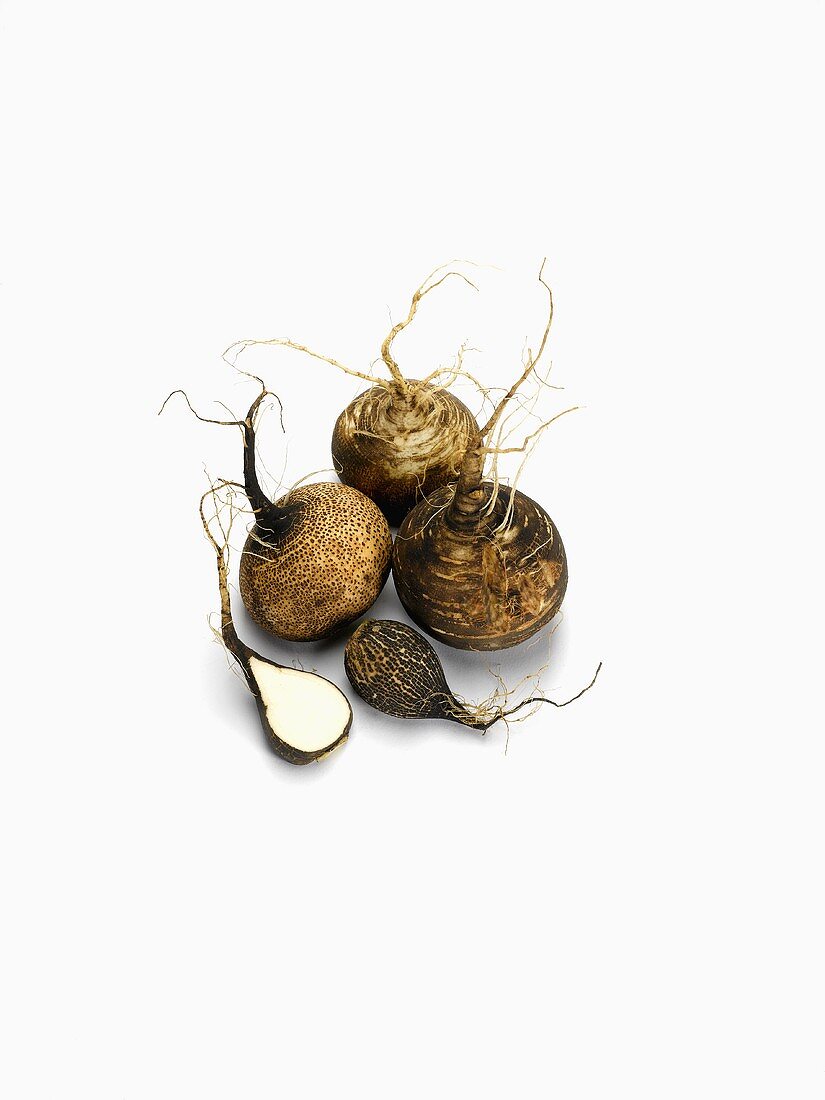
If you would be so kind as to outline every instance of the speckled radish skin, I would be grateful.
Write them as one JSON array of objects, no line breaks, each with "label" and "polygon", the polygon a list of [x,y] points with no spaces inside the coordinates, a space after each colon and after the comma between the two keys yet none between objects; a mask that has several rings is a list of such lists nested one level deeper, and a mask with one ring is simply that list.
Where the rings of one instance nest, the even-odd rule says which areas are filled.
[{"label": "speckled radish skin", "polygon": [[[455,648],[482,651],[509,648],[528,639],[549,622],[560,608],[568,582],[567,560],[561,537],[551,518],[534,500],[515,490],[511,522],[501,531],[495,531],[504,518],[512,490],[501,486],[491,516],[475,514],[464,517],[456,513],[453,488],[445,487],[417,505],[401,525],[393,549],[393,576],[398,596],[410,616],[434,637]],[[485,481],[481,487],[487,501],[493,491],[493,484]]]},{"label": "speckled radish skin", "polygon": [[473,414],[460,400],[444,389],[432,387],[409,379],[407,391],[377,385],[360,395],[338,416],[332,436],[332,458],[341,479],[375,501],[392,525],[399,525],[418,500],[456,479],[471,433],[478,428]]},{"label": "speckled radish skin", "polygon": [[593,686],[601,668],[600,663],[590,683],[573,697],[563,702],[551,699],[537,691],[509,707],[504,704],[510,693],[497,691],[489,698],[473,705],[455,696],[447,683],[443,667],[432,645],[417,631],[405,624],[392,620],[367,619],[356,628],[347,643],[344,656],[345,671],[350,682],[358,694],[367,704],[385,714],[405,720],[438,719],[460,724],[483,733],[502,719],[507,720],[528,708],[544,704],[562,708],[579,699]]},{"label": "speckled radish skin", "polygon": [[298,641],[315,640],[331,636],[363,614],[376,600],[389,574],[392,541],[387,522],[377,505],[357,490],[339,483],[314,483],[297,488],[262,511],[245,544],[240,563],[240,593],[246,609],[259,626],[281,638]]},{"label": "speckled radish skin", "polygon": [[347,642],[344,655],[345,672],[354,689],[370,706],[393,717],[411,720],[438,719],[457,722],[480,730],[486,729],[491,722],[473,716],[455,697],[448,686],[442,666],[432,646],[423,636],[405,624],[396,621],[367,619],[358,626]]}]

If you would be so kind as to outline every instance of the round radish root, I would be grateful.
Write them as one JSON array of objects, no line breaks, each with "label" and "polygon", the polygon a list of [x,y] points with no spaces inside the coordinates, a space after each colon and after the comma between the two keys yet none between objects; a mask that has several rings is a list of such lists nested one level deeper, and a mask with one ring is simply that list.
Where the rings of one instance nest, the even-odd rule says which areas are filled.
[{"label": "round radish root", "polygon": [[484,427],[474,430],[463,459],[457,485],[443,487],[419,503],[406,517],[399,530],[393,550],[393,574],[398,595],[410,616],[438,639],[459,649],[492,650],[507,648],[525,641],[549,622],[560,608],[568,580],[567,559],[558,529],[543,508],[520,491],[483,478],[485,457],[515,451],[525,452],[529,441],[564,413],[560,413],[531,433],[520,447],[507,448],[488,444],[509,401],[535,368],[547,342],[553,313],[552,295],[540,272],[539,277],[550,297],[549,317],[536,357],[529,353],[524,371],[496,407]]},{"label": "round radish root", "polygon": [[332,436],[332,457],[341,479],[374,500],[392,525],[399,525],[416,501],[456,478],[470,435],[477,427],[471,411],[448,391],[409,379],[410,390],[406,393],[377,386],[361,394],[338,416]]},{"label": "round radish root", "polygon": [[459,351],[453,366],[438,368],[421,380],[405,378],[391,352],[394,339],[412,322],[422,298],[452,276],[459,278],[476,290],[475,284],[458,271],[449,271],[432,281],[443,268],[436,269],[414,293],[407,317],[395,325],[382,343],[381,357],[389,378],[372,377],[286,338],[241,341],[225,351],[224,358],[234,351],[234,358],[226,360],[234,366],[238,355],[248,346],[263,345],[288,347],[330,364],[349,375],[373,383],[371,388],[357,396],[337,418],[332,437],[332,458],[341,480],[375,500],[391,524],[397,525],[421,497],[456,478],[461,459],[477,423],[469,408],[445,389],[461,376],[474,381],[463,366],[464,345]]},{"label": "round radish root", "polygon": [[201,416],[192,406],[184,391],[173,391],[182,394],[193,414],[201,421],[241,428],[244,445],[244,490],[256,520],[240,558],[240,587],[242,599],[252,618],[265,629],[282,638],[303,642],[327,638],[362,615],[377,598],[389,574],[392,540],[385,517],[375,503],[356,490],[339,482],[300,485],[274,503],[262,491],[256,472],[256,441],[255,420],[264,399],[270,394],[261,379],[250,375],[261,385],[261,392],[252,404],[244,420],[217,420]]},{"label": "round radish root", "polygon": [[313,483],[296,488],[257,517],[257,524],[247,538],[240,562],[240,593],[246,609],[257,624],[279,637],[299,641],[327,638],[359,617],[375,602],[388,576],[391,552],[391,536],[385,519],[378,506],[357,490],[339,483]]},{"label": "round radish root", "polygon": [[[400,601],[413,619],[439,640],[456,648],[472,650],[497,650],[517,645],[532,636],[552,619],[562,603],[568,580],[567,559],[559,532],[550,517],[537,503],[519,491],[499,486],[492,512],[468,524],[455,520],[452,489],[446,486],[415,507],[400,528],[393,551],[393,574]],[[492,483],[482,483],[483,503],[488,502],[496,491]],[[512,499],[512,518],[502,529],[496,530],[504,521]]]}]

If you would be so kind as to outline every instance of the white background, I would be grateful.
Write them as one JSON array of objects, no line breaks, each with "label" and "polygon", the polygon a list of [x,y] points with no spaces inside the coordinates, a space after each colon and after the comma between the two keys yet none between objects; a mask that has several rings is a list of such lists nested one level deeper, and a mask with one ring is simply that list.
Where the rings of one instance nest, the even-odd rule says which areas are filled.
[{"label": "white background", "polygon": [[[0,3],[0,296],[6,648],[0,795],[2,849],[0,1091],[10,1098],[322,1097],[815,1098],[825,1093],[822,930],[821,483],[823,228],[821,3],[336,4],[9,2]],[[349,744],[321,765],[291,770],[266,749],[251,701],[206,626],[217,603],[214,562],[195,515],[206,474],[237,475],[241,456],[236,432],[198,424],[178,402],[156,417],[163,396],[182,385],[205,411],[220,399],[240,413],[255,392],[219,359],[233,339],[287,334],[362,370],[426,273],[451,258],[476,260],[477,296],[455,279],[428,298],[396,353],[411,376],[449,359],[464,337],[478,347],[471,366],[491,382],[508,383],[545,319],[536,272],[545,254],[558,309],[549,351],[562,392],[546,395],[545,411],[584,404],[545,434],[522,479],[560,526],[571,561],[570,589],[543,686],[566,698],[604,661],[598,685],[578,704],[481,739],[454,726],[385,720],[357,701]],[[279,350],[248,353],[285,403],[288,447],[270,413],[261,432],[261,458],[286,484],[326,465],[333,418],[360,387],[331,368]],[[280,661],[298,659],[344,684],[340,643],[300,647],[262,638],[235,604],[242,636]],[[476,698],[492,687],[487,658],[441,651],[455,689]],[[542,663],[541,647],[500,659],[508,677]],[[390,581],[377,610],[402,618]]]}]

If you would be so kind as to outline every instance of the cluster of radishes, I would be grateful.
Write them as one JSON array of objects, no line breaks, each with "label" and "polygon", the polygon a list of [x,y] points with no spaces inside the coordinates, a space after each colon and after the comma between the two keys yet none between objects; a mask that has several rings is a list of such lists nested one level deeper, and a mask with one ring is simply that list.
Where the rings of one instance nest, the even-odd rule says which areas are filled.
[{"label": "cluster of radishes", "polygon": [[[392,328],[381,349],[388,379],[374,379],[289,340],[261,341],[295,348],[373,383],[339,415],[332,435],[332,455],[341,481],[304,484],[272,502],[261,489],[255,465],[255,422],[268,391],[264,384],[243,421],[209,421],[239,427],[243,440],[243,483],[220,482],[201,501],[201,521],[216,552],[221,596],[221,637],[239,664],[257,703],[263,726],[276,753],[294,764],[321,759],[347,739],[352,719],[350,704],[335,685],[318,675],[283,666],[249,649],[238,637],[233,624],[228,585],[228,528],[220,525],[220,508],[209,521],[203,508],[206,498],[243,490],[254,517],[240,560],[240,593],[249,614],[262,628],[283,639],[310,641],[334,636],[361,617],[377,599],[391,568],[399,598],[412,619],[439,641],[463,650],[496,650],[520,644],[550,622],[559,610],[567,585],[567,560],[559,532],[544,508],[522,493],[485,476],[485,458],[497,452],[494,430],[519,387],[533,372],[546,345],[552,319],[552,298],[548,287],[549,315],[537,353],[528,355],[523,371],[483,425],[446,387],[461,373],[461,365],[414,380],[405,378],[391,354],[394,337],[414,318],[420,299],[450,276],[467,277],[451,270],[436,280],[432,276],[415,292],[407,318]],[[395,621],[368,620],[356,629],[345,646],[345,671],[354,688],[370,705],[396,717],[448,719],[481,730],[530,703],[552,701],[535,694],[510,710],[469,707],[451,693],[434,649],[416,630]],[[400,524],[394,543],[388,523]]]}]

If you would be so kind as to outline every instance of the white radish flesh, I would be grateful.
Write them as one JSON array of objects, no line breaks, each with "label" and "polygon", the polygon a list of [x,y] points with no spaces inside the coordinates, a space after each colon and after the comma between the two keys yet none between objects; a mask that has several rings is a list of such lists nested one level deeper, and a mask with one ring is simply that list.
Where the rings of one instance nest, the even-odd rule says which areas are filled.
[{"label": "white radish flesh", "polygon": [[334,684],[312,673],[274,665],[255,656],[249,656],[249,666],[257,686],[268,724],[278,739],[300,752],[317,755],[333,749],[351,721],[351,710],[345,697]]}]

